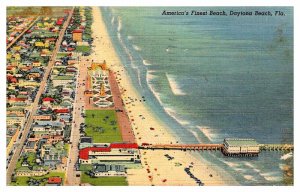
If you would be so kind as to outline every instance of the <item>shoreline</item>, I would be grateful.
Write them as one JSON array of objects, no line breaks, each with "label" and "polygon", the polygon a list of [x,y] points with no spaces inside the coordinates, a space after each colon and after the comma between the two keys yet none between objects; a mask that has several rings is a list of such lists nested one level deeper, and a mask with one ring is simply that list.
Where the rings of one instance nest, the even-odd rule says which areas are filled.
[{"label": "shoreline", "polygon": [[[93,7],[93,17],[94,21],[92,25],[92,36],[94,39],[93,46],[93,52],[91,56],[96,63],[105,60],[111,70],[116,73],[116,78],[118,82],[122,97],[131,123],[136,140],[139,145],[142,143],[161,144],[170,143],[176,143],[177,139],[166,126],[165,123],[158,119],[153,113],[147,105],[144,105],[144,98],[135,89],[121,61],[114,48],[104,22],[99,7]],[[192,153],[194,152],[182,151],[170,151],[158,150],[154,151],[144,150],[140,150],[143,169],[128,169],[128,174],[127,179],[129,185],[151,185],[182,186],[196,185],[196,183],[183,169],[187,167],[191,167],[190,170],[194,176],[198,178],[206,185],[239,185],[232,178],[229,180],[225,180],[219,172],[217,172],[213,167],[217,166],[202,159],[197,159]],[[169,160],[163,155],[168,154],[174,158],[173,160]]]}]

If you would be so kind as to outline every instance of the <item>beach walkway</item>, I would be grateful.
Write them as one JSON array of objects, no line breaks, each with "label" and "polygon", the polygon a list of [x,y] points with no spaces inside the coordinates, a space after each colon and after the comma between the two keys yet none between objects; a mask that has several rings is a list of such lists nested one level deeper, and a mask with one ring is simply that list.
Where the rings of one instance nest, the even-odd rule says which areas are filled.
[{"label": "beach walkway", "polygon": [[119,89],[118,82],[117,84],[116,78],[113,72],[114,71],[109,71],[109,81],[111,88],[111,92],[112,92],[115,109],[117,112],[117,116],[118,122],[122,135],[123,142],[135,143],[135,137],[133,132],[131,128],[131,125],[130,120],[126,111],[121,97],[121,93]]}]

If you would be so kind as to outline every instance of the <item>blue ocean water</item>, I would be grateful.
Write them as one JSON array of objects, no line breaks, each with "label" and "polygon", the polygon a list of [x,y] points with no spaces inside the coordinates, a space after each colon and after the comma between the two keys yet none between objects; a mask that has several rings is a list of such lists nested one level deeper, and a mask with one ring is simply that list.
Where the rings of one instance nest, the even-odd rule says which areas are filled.
[{"label": "blue ocean water", "polygon": [[[206,7],[199,8],[125,7],[115,7],[111,8],[101,8],[103,16],[112,40],[121,59],[134,85],[141,95],[146,96],[148,105],[156,115],[166,123],[171,131],[183,142],[188,143],[204,142],[221,143],[223,139],[229,137],[254,138],[260,143],[293,143],[293,9],[288,7],[272,7],[224,8],[218,7],[214,8]],[[293,167],[292,157],[287,156],[282,152],[262,152],[258,158],[227,158],[217,152],[207,152],[199,154],[199,158],[204,158],[232,176],[242,185],[284,185],[288,177],[283,171],[287,167]],[[272,16],[178,16],[161,16],[162,10],[178,10],[183,11],[204,10],[246,11],[269,10],[273,12],[279,9],[285,13],[284,17]]]}]

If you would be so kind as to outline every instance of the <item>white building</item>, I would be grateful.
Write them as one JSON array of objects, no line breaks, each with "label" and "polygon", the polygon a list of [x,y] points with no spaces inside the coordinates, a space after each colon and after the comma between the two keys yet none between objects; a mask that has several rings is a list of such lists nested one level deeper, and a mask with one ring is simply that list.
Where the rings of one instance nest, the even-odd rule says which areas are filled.
[{"label": "white building", "polygon": [[126,171],[124,166],[122,165],[111,165],[101,164],[96,164],[91,172],[91,176],[98,177],[116,176],[126,176]]},{"label": "white building", "polygon": [[259,144],[253,139],[249,139],[231,138],[225,138],[224,141],[223,153],[226,155],[258,155],[260,150],[259,149]]},{"label": "white building", "polygon": [[92,164],[110,161],[122,161],[127,162],[140,163],[140,154],[138,149],[138,145],[135,143],[113,143],[108,146],[104,147],[88,147],[84,148],[79,151],[79,163],[86,164]]}]

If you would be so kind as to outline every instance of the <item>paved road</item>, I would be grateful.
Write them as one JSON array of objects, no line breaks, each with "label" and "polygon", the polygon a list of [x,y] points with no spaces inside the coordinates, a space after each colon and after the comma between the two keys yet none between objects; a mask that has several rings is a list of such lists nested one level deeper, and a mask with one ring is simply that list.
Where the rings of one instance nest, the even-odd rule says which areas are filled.
[{"label": "paved road", "polygon": [[59,37],[56,43],[56,47],[49,62],[45,72],[44,75],[43,79],[40,85],[40,87],[33,104],[32,105],[32,111],[29,116],[23,132],[22,136],[20,140],[20,144],[16,149],[12,157],[7,169],[6,180],[8,186],[11,181],[11,177],[14,170],[16,166],[17,161],[19,158],[26,139],[33,121],[34,112],[36,112],[38,108],[38,104],[41,96],[44,90],[50,73],[54,65],[56,56],[63,38],[63,36],[68,25],[70,21],[71,17],[73,13],[73,8],[68,17],[68,18],[59,34]]},{"label": "paved road", "polygon": [[78,67],[79,71],[77,78],[76,91],[74,104],[73,109],[73,118],[71,134],[70,138],[71,144],[72,142],[69,152],[68,161],[65,180],[65,185],[71,185],[69,186],[79,185],[80,183],[80,177],[76,177],[76,173],[81,173],[75,170],[75,165],[78,159],[78,148],[80,136],[80,123],[84,123],[84,119],[81,115],[84,109],[85,102],[84,101],[84,97],[85,85],[82,84],[86,82],[87,70],[87,66],[91,63],[85,59],[84,59],[78,63]]},{"label": "paved road", "polygon": [[23,34],[27,31],[38,21],[40,17],[38,17],[33,21],[32,22],[27,28],[23,30],[19,36],[14,39],[11,43],[7,45],[6,50],[10,48],[19,38],[23,36]]}]

